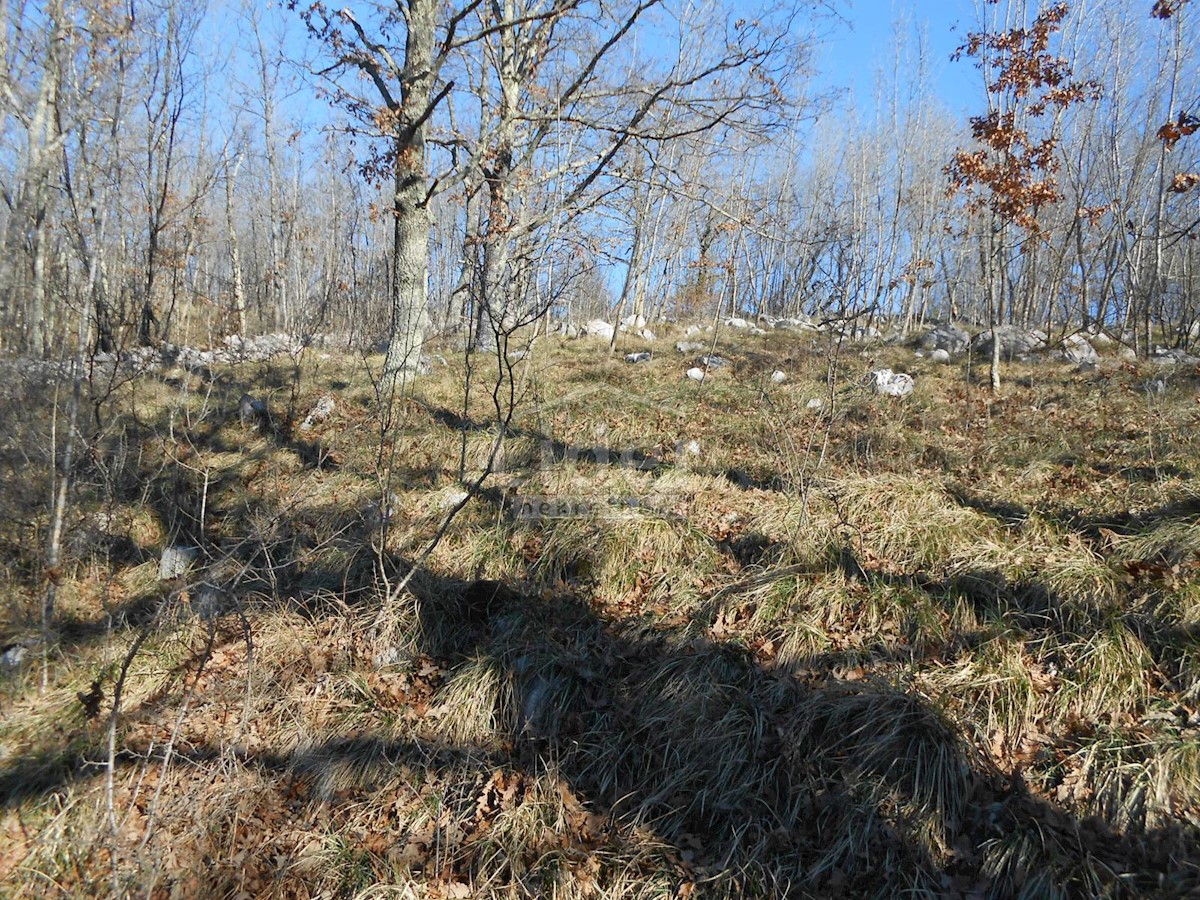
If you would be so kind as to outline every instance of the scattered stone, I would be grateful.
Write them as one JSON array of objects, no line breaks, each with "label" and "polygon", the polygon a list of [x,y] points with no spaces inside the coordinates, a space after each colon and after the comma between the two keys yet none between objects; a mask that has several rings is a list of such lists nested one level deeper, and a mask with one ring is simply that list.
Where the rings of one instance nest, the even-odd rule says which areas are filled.
[{"label": "scattered stone", "polygon": [[1088,341],[1096,348],[1107,347],[1113,345],[1113,340],[1103,330],[1097,330],[1093,332],[1089,332],[1086,336]]},{"label": "scattered stone", "polygon": [[1144,383],[1143,387],[1146,393],[1153,395],[1161,395],[1166,393],[1167,387],[1167,383],[1162,379],[1153,379]]},{"label": "scattered stone", "polygon": [[568,339],[574,339],[580,336],[580,327],[570,322],[559,322],[555,327],[555,332],[560,335]]},{"label": "scattered stone", "polygon": [[685,337],[689,337],[703,333],[704,329],[700,326],[696,325],[690,325],[685,332]]},{"label": "scattered stone", "polygon": [[625,362],[631,364],[636,364],[650,361],[652,354],[648,351],[642,351],[640,352],[630,353],[625,355]]},{"label": "scattered stone", "polygon": [[692,367],[687,370],[686,377],[691,380],[699,382],[703,381],[705,377],[705,372],[702,368],[696,367]]},{"label": "scattered stone", "polygon": [[[999,342],[1001,358],[1010,361],[1015,358],[1028,356],[1046,349],[1048,339],[1046,333],[1036,329],[1026,329],[1011,325],[1003,325],[996,328],[996,337]],[[992,352],[992,332],[990,328],[979,333],[971,342],[971,347],[976,356],[989,357]]]},{"label": "scattered stone", "polygon": [[701,455],[701,445],[697,440],[693,439],[681,446],[677,452],[679,455],[695,457]]},{"label": "scattered stone", "polygon": [[651,330],[644,328],[638,332],[638,336],[649,342],[653,342],[656,340],[656,336]]},{"label": "scattered stone", "polygon": [[1155,346],[1155,352],[1150,361],[1158,365],[1182,365],[1189,366],[1200,365],[1200,358],[1192,355],[1181,349],[1169,349]]},{"label": "scattered stone", "polygon": [[22,663],[29,649],[21,644],[17,643],[6,646],[0,653],[0,668],[16,668]]},{"label": "scattered stone", "polygon": [[225,591],[213,585],[205,583],[198,586],[193,590],[189,592],[189,604],[194,614],[201,620],[212,620],[220,617],[234,608],[232,597]]},{"label": "scattered stone", "polygon": [[243,394],[239,401],[238,413],[242,427],[251,424],[266,425],[269,421],[269,413],[265,401],[257,399],[248,394]]},{"label": "scattered stone", "polygon": [[799,317],[786,317],[775,320],[774,327],[792,330],[814,331],[817,330],[817,326],[807,318]]},{"label": "scattered stone", "polygon": [[300,425],[300,429],[305,431],[310,430],[317,423],[323,421],[331,415],[335,408],[335,400],[333,396],[329,394],[324,394],[317,402]]},{"label": "scattered stone", "polygon": [[381,528],[392,520],[401,507],[401,499],[394,493],[389,493],[383,499],[371,501],[364,507],[361,514],[368,527],[373,530]]},{"label": "scattered stone", "polygon": [[621,321],[622,330],[629,330],[627,329],[639,330],[645,328],[647,323],[645,318],[641,315],[632,314]]},{"label": "scattered stone", "polygon": [[787,380],[787,375],[783,371],[777,370],[771,374],[771,381],[775,384],[784,384]]},{"label": "scattered stone", "polygon": [[930,360],[933,362],[941,364],[949,363],[951,360],[951,355],[946,349],[938,348],[932,351],[929,356]]},{"label": "scattered stone", "polygon": [[744,319],[736,317],[729,317],[724,320],[724,324],[728,327],[740,329],[746,329],[750,327],[750,323]]},{"label": "scattered stone", "polygon": [[756,336],[762,336],[767,334],[766,331],[756,326],[752,326],[748,329],[750,334]]},{"label": "scattered stone", "polygon": [[462,490],[452,490],[442,496],[439,502],[439,506],[444,510],[447,510],[457,506],[468,498],[469,492]]},{"label": "scattered stone", "polygon": [[686,354],[703,350],[707,347],[703,342],[687,341],[680,341],[675,344],[676,350],[681,354]]},{"label": "scattered stone", "polygon": [[525,349],[520,349],[511,351],[506,354],[508,359],[514,362],[518,362],[524,360],[529,355],[529,351]]},{"label": "scattered stone", "polygon": [[823,408],[824,402],[821,398],[811,398],[806,405],[806,409],[811,410],[818,410]]},{"label": "scattered stone", "polygon": [[728,360],[716,354],[700,356],[697,361],[697,365],[701,367],[706,367],[711,370],[725,367],[729,364]]},{"label": "scattered stone", "polygon": [[870,372],[870,377],[874,393],[889,396],[901,397],[910,395],[913,391],[915,386],[913,378],[909,375],[902,373],[895,373],[889,369],[881,369]]},{"label": "scattered stone", "polygon": [[1094,372],[1097,370],[1098,366],[1097,362],[1092,362],[1087,361],[1079,363],[1075,368],[1075,372],[1083,374]]},{"label": "scattered stone", "polygon": [[165,581],[181,576],[189,570],[198,556],[198,549],[190,546],[177,545],[164,548],[161,556],[158,574],[158,580]]}]

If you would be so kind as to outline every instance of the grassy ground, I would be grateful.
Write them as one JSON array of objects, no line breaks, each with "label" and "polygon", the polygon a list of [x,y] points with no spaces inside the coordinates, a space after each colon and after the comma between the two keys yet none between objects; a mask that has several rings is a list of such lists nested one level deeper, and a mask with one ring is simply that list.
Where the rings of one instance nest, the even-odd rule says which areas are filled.
[{"label": "grassy ground", "polygon": [[[1108,361],[1087,375],[1055,363],[1009,366],[998,398],[966,360],[941,367],[900,348],[846,348],[834,359],[809,337],[780,333],[720,342],[732,366],[695,385],[665,339],[649,364],[613,362],[596,343],[543,341],[515,368],[517,412],[491,475],[426,559],[420,555],[496,441],[492,359],[479,359],[464,410],[465,368],[452,354],[398,406],[382,455],[379,407],[362,359],[309,350],[301,360],[96,381],[84,401],[87,436],[59,571],[43,571],[53,448],[66,390],[14,373],[2,387],[0,637],[28,645],[26,659],[0,676],[0,893],[5,896],[286,897],[1175,897],[1200,893],[1200,377]],[[869,368],[886,365],[915,374],[916,394],[901,400],[873,396],[858,385]],[[183,579],[157,581],[158,555],[171,542],[199,547],[199,564]],[[235,412],[243,390],[269,400],[271,427],[243,423]],[[40,610],[50,576],[57,580],[56,634],[38,644]],[[296,424],[323,394],[335,397],[334,413],[305,431]]]}]

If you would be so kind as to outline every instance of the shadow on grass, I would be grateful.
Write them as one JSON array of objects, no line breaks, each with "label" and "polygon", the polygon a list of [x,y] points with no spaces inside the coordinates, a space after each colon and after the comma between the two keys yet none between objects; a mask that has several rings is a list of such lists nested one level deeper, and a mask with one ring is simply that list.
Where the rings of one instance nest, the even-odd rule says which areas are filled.
[{"label": "shadow on grass", "polygon": [[[420,722],[403,738],[359,732],[332,735],[290,753],[236,751],[218,747],[182,747],[179,762],[216,769],[234,759],[271,777],[303,784],[313,803],[344,804],[419,773],[426,782],[457,786],[442,801],[450,821],[467,823],[457,839],[445,838],[439,849],[441,870],[469,882],[497,878],[491,837],[479,822],[481,778],[496,772],[559,780],[585,805],[587,826],[558,821],[574,851],[601,852],[617,834],[645,828],[667,847],[680,882],[700,885],[700,896],[1106,896],[1183,895],[1200,884],[1184,842],[1195,833],[1116,834],[1097,821],[1083,822],[1031,795],[1020,777],[1002,777],[922,695],[882,681],[804,680],[760,665],[743,647],[710,639],[693,628],[660,627],[642,619],[608,621],[580,595],[530,596],[514,583],[467,582],[420,570],[411,582],[420,658],[436,660],[446,675],[435,694],[447,708],[442,720]],[[7,761],[0,773],[0,803],[7,809],[97,776],[100,747],[73,746]],[[556,864],[543,841],[532,839],[509,863],[513,890],[525,883],[518,873]],[[845,553],[838,563],[855,579],[877,578]],[[381,857],[371,859],[373,878],[388,880],[390,863]],[[118,765],[140,765],[143,755],[122,752]],[[393,578],[408,568],[403,560],[392,559]],[[967,589],[929,583],[928,591]]]}]

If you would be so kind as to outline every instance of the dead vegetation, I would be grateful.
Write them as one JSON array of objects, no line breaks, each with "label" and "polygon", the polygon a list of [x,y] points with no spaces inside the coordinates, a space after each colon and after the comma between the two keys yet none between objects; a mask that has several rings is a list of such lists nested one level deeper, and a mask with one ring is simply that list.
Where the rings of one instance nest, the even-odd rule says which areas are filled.
[{"label": "dead vegetation", "polygon": [[[26,649],[0,680],[0,883],[5,896],[288,897],[1180,897],[1200,891],[1200,420],[1196,372],[1169,375],[1165,392],[1147,392],[1148,369],[1110,363],[1087,375],[1049,364],[1015,369],[1002,396],[987,394],[968,367],[912,363],[907,350],[876,347],[873,361],[915,372],[917,393],[899,402],[859,388],[869,360],[844,353],[830,379],[825,355],[774,334],[721,348],[734,365],[698,386],[681,378],[675,358],[628,367],[591,346],[543,342],[517,370],[524,392],[495,473],[468,502],[424,565],[410,570],[497,437],[485,389],[463,410],[461,364],[436,369],[397,410],[393,477],[381,481],[379,427],[372,387],[353,357],[309,355],[297,369],[264,365],[152,373],[107,387],[88,421],[62,566],[43,571],[54,388],[32,383],[5,391],[1,530],[4,643]],[[166,545],[196,546],[200,559],[186,576],[159,582],[158,557]],[[45,579],[58,579],[58,626],[47,646],[36,632]],[[241,421],[242,393],[266,397],[271,426]],[[584,514],[538,519],[521,512],[531,496]],[[335,396],[335,411],[306,431],[295,425],[323,394]],[[765,378],[787,358],[788,384]],[[382,601],[410,573],[396,604]]]}]

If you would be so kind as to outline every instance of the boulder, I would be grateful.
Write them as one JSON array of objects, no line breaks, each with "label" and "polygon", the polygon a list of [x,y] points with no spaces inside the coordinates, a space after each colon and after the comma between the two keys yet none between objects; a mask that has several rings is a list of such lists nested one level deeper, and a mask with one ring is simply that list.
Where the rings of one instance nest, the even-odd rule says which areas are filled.
[{"label": "boulder", "polygon": [[949,363],[951,359],[951,356],[949,351],[943,348],[935,348],[929,355],[930,360],[933,362],[942,364]]},{"label": "boulder", "polygon": [[611,340],[615,333],[615,328],[605,320],[595,319],[586,323],[582,329],[582,334],[592,337],[597,337],[607,340]]},{"label": "boulder", "polygon": [[919,339],[918,346],[921,350],[928,352],[941,349],[951,355],[957,355],[966,351],[971,341],[970,334],[959,326],[951,324],[939,326]]},{"label": "boulder", "polygon": [[879,369],[871,372],[869,376],[874,392],[881,395],[901,397],[910,395],[914,389],[914,381],[911,376],[903,373],[895,373],[889,369]]},{"label": "boulder", "polygon": [[750,327],[750,323],[744,319],[736,317],[729,317],[724,320],[724,324],[728,327],[740,329],[746,329]]},{"label": "boulder", "polygon": [[692,367],[687,370],[686,377],[691,380],[699,382],[703,381],[705,377],[705,372],[702,368]]},{"label": "boulder", "polygon": [[1066,361],[1077,365],[1086,363],[1093,364],[1097,362],[1099,358],[1097,352],[1084,335],[1080,334],[1074,334],[1064,338],[1062,345],[1062,356]]},{"label": "boulder", "polygon": [[784,384],[787,380],[787,375],[783,371],[777,370],[772,373],[771,378],[772,383],[777,384]]},{"label": "boulder", "polygon": [[701,342],[689,341],[681,341],[676,343],[675,347],[678,352],[685,355],[694,352],[700,351],[705,349],[707,345]]},{"label": "boulder", "polygon": [[638,336],[647,341],[652,342],[656,340],[656,335],[650,330],[645,328],[638,332]]},{"label": "boulder", "polygon": [[649,361],[651,358],[651,353],[648,351],[643,351],[639,352],[631,353],[625,355],[625,362],[631,364],[636,364]]},{"label": "boulder", "polygon": [[631,329],[636,331],[645,328],[647,323],[644,316],[633,314],[621,320],[621,325],[623,330]]},{"label": "boulder", "polygon": [[727,359],[715,354],[710,355],[705,355],[698,358],[696,365],[700,367],[705,367],[710,369],[722,368],[730,364]]}]

